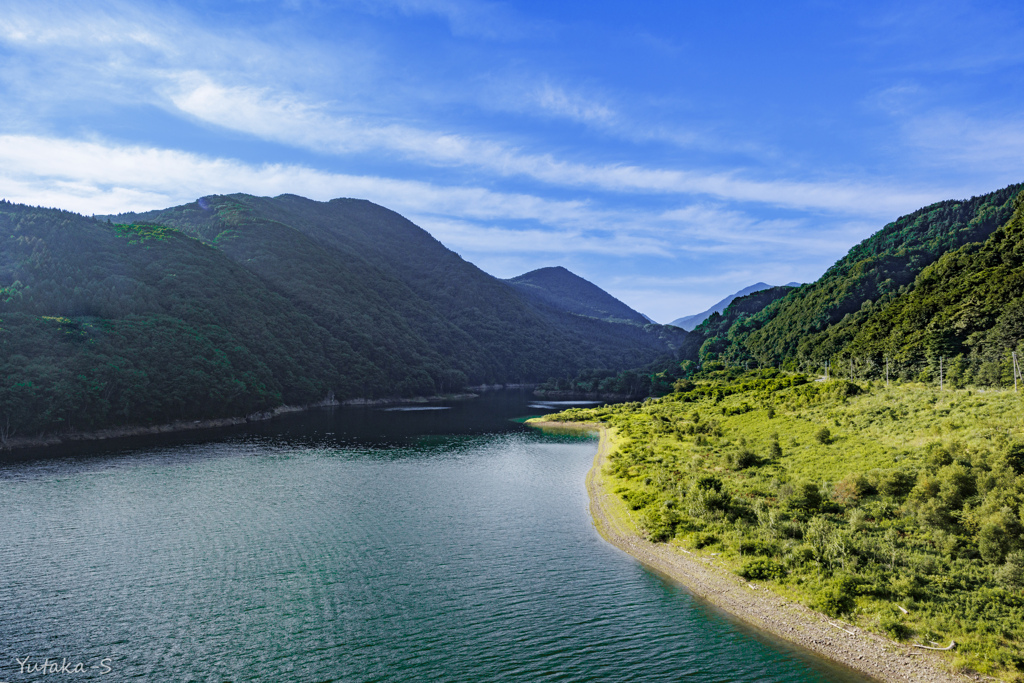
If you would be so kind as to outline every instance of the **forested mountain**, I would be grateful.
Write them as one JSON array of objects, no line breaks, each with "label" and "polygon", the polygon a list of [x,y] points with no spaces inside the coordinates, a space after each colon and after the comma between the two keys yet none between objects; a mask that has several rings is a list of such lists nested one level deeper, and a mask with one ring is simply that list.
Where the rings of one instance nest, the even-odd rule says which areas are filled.
[{"label": "forested mountain", "polygon": [[[669,324],[691,332],[714,313],[723,313],[728,306],[736,299],[753,293],[772,288],[772,286],[763,282],[759,282],[742,289],[724,298],[705,311],[676,319]],[[785,287],[797,287],[800,283],[790,282]]]},{"label": "forested mountain", "polygon": [[[817,366],[829,359],[847,358],[854,348],[882,355],[881,346],[868,341],[869,335],[888,334],[882,321],[901,309],[885,310],[914,293],[919,275],[946,253],[964,247],[959,258],[966,258],[1014,214],[1014,200],[1022,186],[1012,185],[998,191],[963,201],[944,201],[905,215],[854,247],[815,283],[807,284],[766,305],[758,312],[738,314],[724,330],[721,324],[698,328],[687,342],[685,356],[694,360],[716,360],[731,364]],[[901,317],[902,339],[910,340],[901,353],[903,358],[921,358],[929,354],[955,355],[965,350],[964,329],[978,333],[995,323],[995,316],[983,314],[984,321],[967,322],[978,308],[961,301],[959,318],[947,311],[941,315],[934,299],[931,308],[912,307],[917,318]],[[985,253],[999,253],[1011,261],[1012,239],[1004,239]],[[1010,265],[997,277],[1016,277]],[[898,343],[893,340],[884,353],[895,353]],[[969,296],[963,284],[957,294]],[[987,271],[983,277],[996,277],[993,271]],[[945,287],[936,281],[932,289]],[[930,269],[933,281],[938,270]],[[919,332],[908,336],[909,328]]]},{"label": "forested mountain", "polygon": [[546,267],[529,272],[506,281],[535,303],[540,303],[558,310],[615,322],[629,322],[643,326],[649,324],[649,319],[593,284],[562,267]]},{"label": "forested mountain", "polygon": [[0,203],[0,436],[240,415],[280,405],[315,402],[332,393],[339,398],[426,395],[481,383],[535,381],[594,364],[622,368],[645,364],[677,347],[683,336],[673,328],[612,323],[533,304],[514,288],[469,264],[400,215],[360,199],[317,202],[289,195],[271,199],[234,195],[213,197],[163,211],[96,219],[58,210]]},{"label": "forested mountain", "polygon": [[713,358],[723,361],[734,361],[746,363],[747,359],[742,356],[734,357],[735,340],[741,338],[747,331],[747,326],[754,315],[762,311],[770,304],[786,296],[796,288],[787,285],[762,289],[734,298],[731,302],[721,313],[715,312],[697,326],[685,340],[681,350],[681,356],[688,359]]},{"label": "forested mountain", "polygon": [[983,243],[970,243],[947,253],[920,273],[909,291],[872,311],[842,354],[844,358],[855,358],[858,363],[871,362],[876,368],[888,361],[893,371],[902,374],[936,375],[936,359],[945,358],[945,381],[955,385],[970,383],[998,384],[1012,383],[1012,360],[1007,357],[1010,352],[1017,351],[1024,337],[1024,193],[1016,197],[1016,210],[1010,220],[991,234]]}]

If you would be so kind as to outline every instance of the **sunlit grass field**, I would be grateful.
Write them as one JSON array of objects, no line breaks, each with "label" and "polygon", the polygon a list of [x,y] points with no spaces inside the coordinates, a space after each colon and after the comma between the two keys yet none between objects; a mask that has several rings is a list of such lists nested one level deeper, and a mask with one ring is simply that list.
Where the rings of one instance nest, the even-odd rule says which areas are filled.
[{"label": "sunlit grass field", "polygon": [[639,531],[655,541],[677,544],[693,552],[711,553],[736,573],[838,618],[905,642],[944,647],[955,641],[949,656],[951,665],[1007,680],[1024,680],[1024,395],[1011,390],[949,389],[907,383],[816,381],[811,377],[763,371],[740,375],[723,373],[711,380],[677,383],[676,393],[646,402],[564,411],[549,420],[604,422],[613,430],[616,446],[602,475],[631,510]]}]

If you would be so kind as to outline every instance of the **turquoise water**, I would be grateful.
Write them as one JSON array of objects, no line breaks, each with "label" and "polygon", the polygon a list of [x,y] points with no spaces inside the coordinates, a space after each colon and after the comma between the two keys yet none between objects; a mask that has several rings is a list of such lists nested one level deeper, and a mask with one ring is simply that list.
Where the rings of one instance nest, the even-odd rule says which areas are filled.
[{"label": "turquoise water", "polygon": [[[597,446],[593,439],[543,436],[508,419],[545,411],[518,394],[502,394],[436,411],[334,410],[292,417],[260,428],[174,437],[175,443],[123,442],[0,466],[0,680],[289,681],[856,681],[868,680],[743,626],[604,542],[591,527],[583,481]],[[83,667],[81,674],[29,674],[23,669],[47,660]]]}]

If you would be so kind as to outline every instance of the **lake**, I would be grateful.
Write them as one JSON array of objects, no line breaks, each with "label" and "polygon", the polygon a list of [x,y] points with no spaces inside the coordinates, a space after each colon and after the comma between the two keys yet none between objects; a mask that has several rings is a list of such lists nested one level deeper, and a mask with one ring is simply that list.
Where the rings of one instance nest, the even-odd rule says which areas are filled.
[{"label": "lake", "polygon": [[[0,680],[287,681],[867,681],[865,677],[745,626],[604,542],[592,527],[584,481],[596,449],[596,438],[543,435],[513,420],[552,411],[519,392],[493,392],[476,400],[431,406],[431,410],[353,408],[316,410],[249,427],[80,446],[0,464]],[[81,669],[81,673],[27,673],[43,664]]]}]

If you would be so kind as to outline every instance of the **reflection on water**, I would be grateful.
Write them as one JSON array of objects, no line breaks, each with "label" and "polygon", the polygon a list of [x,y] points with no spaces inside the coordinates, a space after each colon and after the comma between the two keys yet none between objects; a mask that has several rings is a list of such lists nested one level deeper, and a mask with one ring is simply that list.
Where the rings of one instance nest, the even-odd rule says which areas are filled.
[{"label": "reflection on water", "polygon": [[393,407],[382,409],[385,412],[406,412],[425,411],[450,410],[450,406],[401,406],[397,407]]},{"label": "reflection on water", "polygon": [[863,681],[823,661],[743,627],[603,542],[592,529],[583,482],[596,445],[591,438],[539,434],[513,420],[532,414],[528,395],[495,394],[437,411],[323,410],[250,428],[179,436],[168,440],[124,441],[0,467],[0,610],[0,680],[38,680],[18,672],[17,658],[81,661],[85,669],[65,680],[326,681],[537,681]]}]

